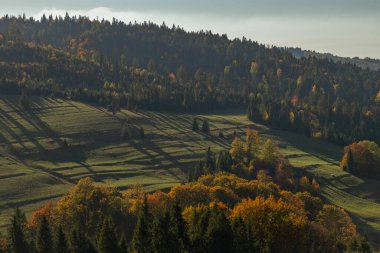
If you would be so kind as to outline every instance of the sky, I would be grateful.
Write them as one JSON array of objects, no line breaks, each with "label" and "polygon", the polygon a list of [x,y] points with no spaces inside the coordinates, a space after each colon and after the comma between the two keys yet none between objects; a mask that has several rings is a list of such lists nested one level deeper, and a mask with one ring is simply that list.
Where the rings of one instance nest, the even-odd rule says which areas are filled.
[{"label": "sky", "polygon": [[114,17],[125,22],[136,22],[150,21],[160,24],[165,21],[168,26],[175,24],[189,31],[210,30],[215,33],[227,34],[230,39],[246,37],[263,44],[285,47],[300,47],[304,49],[327,53],[332,53],[339,56],[380,58],[380,0],[222,0],[191,0],[186,1],[176,0],[48,0],[0,0],[0,15],[10,14],[14,15],[25,14],[39,19],[43,14],[63,15],[67,12],[71,15],[79,15],[110,20]]}]

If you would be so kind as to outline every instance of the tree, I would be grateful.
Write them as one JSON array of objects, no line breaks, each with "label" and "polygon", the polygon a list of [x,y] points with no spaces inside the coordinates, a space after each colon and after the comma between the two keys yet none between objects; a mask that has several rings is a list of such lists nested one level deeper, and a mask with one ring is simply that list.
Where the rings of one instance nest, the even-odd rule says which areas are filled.
[{"label": "tree", "polygon": [[117,238],[116,239],[115,228],[114,224],[111,219],[111,218],[104,219],[104,220],[98,235],[98,240],[97,245],[98,243],[98,249],[99,253],[119,253],[120,251]]},{"label": "tree", "polygon": [[119,243],[120,253],[128,253],[128,245],[127,240],[125,236],[125,235],[124,233],[121,237],[121,239]]},{"label": "tree", "polygon": [[277,163],[279,156],[278,151],[276,146],[273,142],[272,140],[268,139],[265,143],[262,150],[262,158],[264,162],[268,164],[272,164],[272,165]]},{"label": "tree", "polygon": [[352,153],[351,148],[348,148],[348,152],[345,153],[343,157],[341,162],[340,163],[340,167],[343,169],[341,170],[347,171],[349,172],[354,171],[354,162]]},{"label": "tree", "polygon": [[69,253],[69,249],[67,240],[64,232],[63,231],[62,226],[59,226],[55,234],[54,247],[55,253]]},{"label": "tree", "polygon": [[92,243],[81,229],[73,228],[73,229],[70,236],[70,249],[71,253],[97,253],[97,252]]},{"label": "tree", "polygon": [[220,151],[218,157],[216,164],[216,167],[218,171],[224,171],[228,172],[232,170],[231,169],[233,163],[232,158],[229,152],[224,150],[222,151]]},{"label": "tree", "polygon": [[143,127],[140,127],[139,130],[139,136],[140,138],[144,138],[145,135]]},{"label": "tree", "polygon": [[26,219],[25,214],[20,211],[21,210],[17,208],[11,220],[11,223],[8,232],[9,247],[11,252],[14,253],[25,253],[29,252],[29,246],[27,241],[25,227],[26,223]]},{"label": "tree", "polygon": [[210,132],[209,124],[207,120],[203,120],[202,129],[201,129],[203,133],[209,134]]},{"label": "tree", "polygon": [[236,253],[244,253],[249,252],[249,242],[248,238],[247,227],[241,217],[236,217],[238,218],[233,219],[232,223],[233,239],[233,252]]},{"label": "tree", "polygon": [[223,210],[215,203],[212,208],[211,208],[208,225],[206,232],[206,236],[208,252],[213,253],[231,253],[233,241],[232,240],[233,236],[232,231],[229,220],[227,218]]},{"label": "tree", "polygon": [[215,172],[216,169],[215,154],[212,152],[210,147],[209,146],[206,152],[204,161],[205,165],[205,167],[208,171],[209,172]]},{"label": "tree", "polygon": [[196,132],[200,131],[199,130],[199,128],[198,124],[197,119],[194,118],[192,126],[192,130]]},{"label": "tree", "polygon": [[351,219],[347,213],[342,209],[338,207],[330,205],[324,205],[322,209],[318,214],[316,218],[317,222],[326,228],[327,228],[330,234],[339,241],[347,243],[354,239],[356,235],[356,226],[353,224]]},{"label": "tree", "polygon": [[259,136],[258,132],[249,128],[247,128],[246,133],[246,142],[244,150],[245,151],[245,155],[247,158],[247,162],[250,162],[254,157],[258,155],[259,145]]},{"label": "tree", "polygon": [[241,138],[235,137],[232,143],[231,144],[230,153],[232,158],[235,163],[236,164],[237,164],[243,161],[244,155],[244,143],[239,139]]},{"label": "tree", "polygon": [[36,241],[36,247],[38,252],[41,253],[49,253],[53,251],[53,244],[52,235],[49,223],[46,216],[43,216],[41,222],[40,226],[38,230]]},{"label": "tree", "polygon": [[150,213],[148,209],[148,206],[146,197],[145,196],[143,205],[140,208],[137,224],[136,224],[133,235],[131,245],[131,252],[136,253],[148,253],[152,252],[152,232],[153,218]]}]

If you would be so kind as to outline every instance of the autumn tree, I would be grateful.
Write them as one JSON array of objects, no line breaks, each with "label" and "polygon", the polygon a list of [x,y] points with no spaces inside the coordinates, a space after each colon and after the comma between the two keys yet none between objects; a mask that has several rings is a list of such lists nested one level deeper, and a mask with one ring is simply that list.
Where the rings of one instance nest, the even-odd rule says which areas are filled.
[{"label": "autumn tree", "polygon": [[231,144],[230,153],[232,158],[235,163],[236,164],[237,164],[243,161],[244,155],[244,144],[241,140],[241,139],[237,137],[236,136]]},{"label": "autumn tree", "polygon": [[262,153],[262,160],[267,164],[272,164],[270,165],[276,164],[279,158],[279,154],[276,146],[273,142],[272,140],[268,139],[263,146]]},{"label": "autumn tree", "polygon": [[316,221],[323,226],[328,229],[329,233],[337,240],[342,242],[347,243],[354,239],[356,235],[356,227],[347,213],[342,209],[338,207],[331,205],[324,205],[322,209],[318,214],[316,218]]},{"label": "autumn tree", "polygon": [[247,128],[246,133],[246,141],[244,149],[245,154],[248,163],[256,156],[258,156],[259,144],[259,136],[258,132],[249,128]]}]

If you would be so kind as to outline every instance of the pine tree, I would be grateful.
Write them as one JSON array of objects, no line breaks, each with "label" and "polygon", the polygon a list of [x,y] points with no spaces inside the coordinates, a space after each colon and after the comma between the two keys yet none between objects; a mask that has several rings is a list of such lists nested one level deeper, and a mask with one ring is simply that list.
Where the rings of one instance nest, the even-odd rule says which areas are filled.
[{"label": "pine tree", "polygon": [[29,248],[28,243],[26,238],[25,227],[26,219],[25,214],[20,211],[21,210],[17,208],[14,215],[11,220],[11,224],[8,231],[8,236],[10,252],[13,253],[25,253],[29,252]]},{"label": "pine tree", "polygon": [[155,221],[154,224],[152,239],[153,252],[160,253],[168,253],[173,251],[171,251],[172,243],[172,239],[173,239],[170,232],[170,216],[168,212],[164,212],[166,213],[160,218]]},{"label": "pine tree", "polygon": [[53,251],[53,243],[51,231],[49,223],[45,215],[44,217],[43,215],[40,226],[37,233],[36,244],[37,251],[40,253],[49,253]]},{"label": "pine tree", "polygon": [[153,219],[148,209],[147,200],[145,196],[144,203],[140,209],[137,223],[135,227],[131,244],[132,252],[141,253],[150,253],[152,250],[152,229]]},{"label": "pine tree", "polygon": [[69,253],[68,244],[66,237],[61,226],[60,225],[56,231],[55,237],[54,244],[55,253]]},{"label": "pine tree", "polygon": [[215,154],[212,152],[210,147],[208,147],[208,148],[205,155],[205,167],[210,173],[215,172],[216,168]]},{"label": "pine tree", "polygon": [[144,138],[145,137],[145,133],[143,127],[140,127],[139,132],[139,136],[140,138]]},{"label": "pine tree", "polygon": [[90,240],[89,240],[83,232],[79,229],[74,228],[71,233],[70,238],[70,245],[71,253],[97,253],[97,252]]},{"label": "pine tree", "polygon": [[213,253],[230,253],[232,249],[232,236],[233,236],[230,224],[223,210],[222,210],[215,204],[211,209],[209,221],[206,233],[208,252]]},{"label": "pine tree", "polygon": [[199,128],[198,124],[197,119],[194,118],[192,126],[192,130],[196,132],[200,131],[199,130]]},{"label": "pine tree", "polygon": [[218,157],[216,164],[216,167],[218,171],[224,171],[228,172],[232,170],[231,169],[233,163],[232,158],[229,152],[224,150],[222,151],[220,151]]},{"label": "pine tree", "polygon": [[347,155],[348,156],[347,159],[347,171],[353,171],[354,169],[354,161],[352,152],[350,148],[349,149]]},{"label": "pine tree", "polygon": [[175,247],[173,248],[173,252],[186,252],[188,248],[189,241],[188,234],[187,234],[185,221],[182,216],[182,211],[178,201],[176,199],[170,209],[170,231],[175,241],[174,240]]},{"label": "pine tree", "polygon": [[128,253],[128,245],[127,240],[125,236],[125,235],[124,233],[121,237],[119,244],[120,253]]},{"label": "pine tree", "polygon": [[98,249],[99,253],[118,253],[121,251],[117,242],[117,238],[115,232],[115,228],[114,224],[110,218],[109,218],[104,219],[104,220],[98,235],[98,242],[97,240]]},{"label": "pine tree", "polygon": [[236,253],[245,253],[249,251],[248,240],[247,230],[245,225],[242,219],[240,217],[235,219],[234,219],[232,224],[233,238],[233,252]]},{"label": "pine tree", "polygon": [[209,124],[207,120],[204,120],[202,126],[202,132],[207,134],[211,133],[210,132]]}]

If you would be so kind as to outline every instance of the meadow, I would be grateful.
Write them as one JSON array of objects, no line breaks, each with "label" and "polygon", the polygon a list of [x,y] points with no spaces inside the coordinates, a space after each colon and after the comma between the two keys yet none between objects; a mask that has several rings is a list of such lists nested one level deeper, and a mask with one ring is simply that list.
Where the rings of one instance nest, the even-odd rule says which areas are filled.
[{"label": "meadow", "polygon": [[[269,137],[277,143],[281,151],[295,167],[318,177],[325,200],[348,211],[360,230],[366,233],[373,244],[380,235],[380,194],[379,181],[355,177],[339,169],[339,161],[342,156],[343,148],[326,142],[283,131],[274,130],[247,120],[244,110],[231,110],[199,115],[176,113],[167,113],[139,110],[135,112],[126,110],[122,110],[114,115],[102,107],[66,100],[36,97],[31,99],[31,110],[26,111],[20,108],[17,96],[0,96],[0,228],[3,232],[14,208],[19,207],[28,214],[38,207],[49,201],[53,202],[66,193],[82,177],[92,177],[96,182],[116,187],[122,191],[135,184],[142,185],[146,191],[163,190],[187,181],[189,175],[209,146],[215,152],[228,148],[235,132],[243,138],[247,127],[254,128],[260,132],[262,141]],[[127,124],[143,128],[146,136],[142,139],[138,138],[123,139],[121,135],[122,127]],[[194,118],[198,118],[199,124],[206,118],[209,122],[211,131],[209,135],[192,131],[191,126]],[[63,147],[63,140],[67,141],[69,147]],[[218,137],[221,130],[226,138]]]}]

